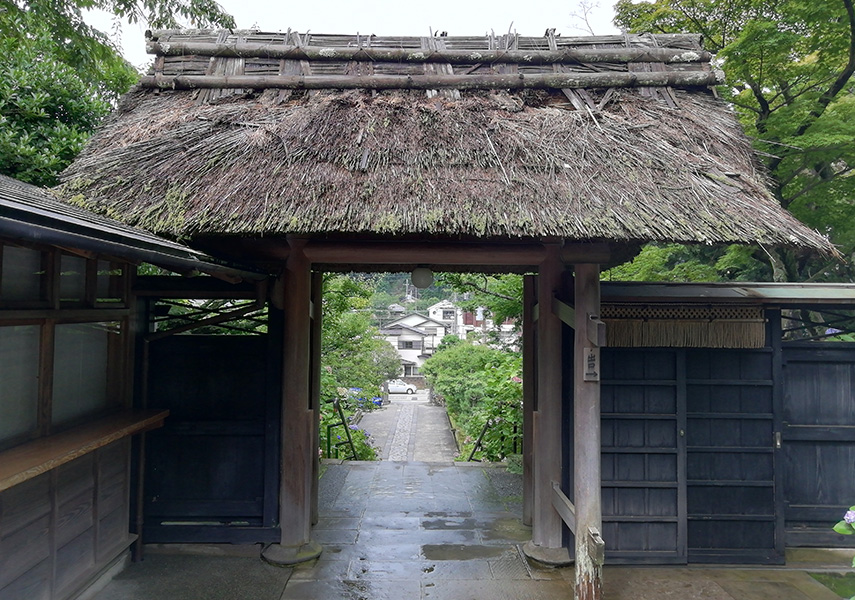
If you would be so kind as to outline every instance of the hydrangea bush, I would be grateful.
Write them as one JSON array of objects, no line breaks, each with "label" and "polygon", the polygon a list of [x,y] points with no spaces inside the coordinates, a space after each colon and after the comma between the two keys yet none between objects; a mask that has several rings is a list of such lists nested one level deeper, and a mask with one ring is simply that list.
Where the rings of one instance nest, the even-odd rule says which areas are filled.
[{"label": "hydrangea bush", "polygon": [[[833,528],[835,532],[845,535],[850,535],[855,534],[855,506],[851,506],[844,515],[842,520],[835,524]],[[853,557],[852,567],[855,567],[855,557]]]}]

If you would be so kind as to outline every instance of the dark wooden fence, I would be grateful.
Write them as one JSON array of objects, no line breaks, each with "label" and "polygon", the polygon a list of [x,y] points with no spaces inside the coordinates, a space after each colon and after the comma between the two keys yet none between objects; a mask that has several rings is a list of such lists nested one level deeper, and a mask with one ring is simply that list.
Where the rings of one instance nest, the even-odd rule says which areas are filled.
[{"label": "dark wooden fence", "polygon": [[707,562],[724,563],[775,563],[784,560],[777,505],[773,354],[772,350],[665,349],[609,349],[603,352],[602,425],[604,531],[610,562],[655,563]]},{"label": "dark wooden fence", "polygon": [[832,532],[830,528],[855,501],[855,344],[841,343],[786,344],[783,349],[783,372],[784,388],[782,446],[787,546],[852,546],[852,539]]}]

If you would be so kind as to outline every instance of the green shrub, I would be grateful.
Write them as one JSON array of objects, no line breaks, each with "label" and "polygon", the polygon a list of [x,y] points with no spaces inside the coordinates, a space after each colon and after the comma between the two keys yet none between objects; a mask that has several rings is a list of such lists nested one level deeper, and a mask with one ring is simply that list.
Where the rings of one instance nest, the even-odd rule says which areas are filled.
[{"label": "green shrub", "polygon": [[429,384],[444,400],[452,421],[459,430],[462,438],[461,458],[467,460],[486,423],[487,427],[479,447],[479,458],[489,461],[499,461],[511,454],[519,452],[522,438],[522,394],[521,361],[519,354],[455,339],[450,343],[442,344],[436,354],[425,362],[423,370]]}]

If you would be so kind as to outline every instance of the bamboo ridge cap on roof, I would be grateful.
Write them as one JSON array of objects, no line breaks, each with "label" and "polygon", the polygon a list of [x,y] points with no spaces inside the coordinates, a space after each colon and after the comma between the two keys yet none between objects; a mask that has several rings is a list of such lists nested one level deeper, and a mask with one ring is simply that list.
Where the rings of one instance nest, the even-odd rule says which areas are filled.
[{"label": "bamboo ridge cap on roof", "polygon": [[147,53],[161,56],[181,56],[192,55],[237,58],[276,58],[292,60],[329,61],[349,60],[379,62],[444,63],[452,64],[495,63],[540,65],[547,64],[626,63],[707,63],[712,59],[709,52],[680,49],[627,47],[621,48],[567,48],[554,50],[464,49],[466,50],[440,49],[425,50],[397,48],[310,46],[269,43],[235,43],[167,42],[149,41],[146,45]]},{"label": "bamboo ridge cap on roof", "polygon": [[145,76],[140,79],[139,85],[143,88],[174,89],[178,90],[246,88],[251,89],[367,89],[371,90],[410,89],[424,90],[431,89],[588,89],[592,88],[673,87],[683,88],[706,87],[722,83],[724,79],[721,71],[703,71],[679,72],[674,71],[646,72],[564,73],[451,75],[293,75],[289,76],[253,75],[222,76],[214,75]]}]

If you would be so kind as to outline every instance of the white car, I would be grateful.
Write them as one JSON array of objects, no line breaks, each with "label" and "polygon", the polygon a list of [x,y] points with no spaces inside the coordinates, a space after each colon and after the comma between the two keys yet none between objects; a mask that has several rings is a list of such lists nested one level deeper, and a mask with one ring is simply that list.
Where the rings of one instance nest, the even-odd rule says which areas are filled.
[{"label": "white car", "polygon": [[409,394],[413,394],[418,390],[415,386],[407,383],[400,379],[395,379],[387,382],[388,392],[392,394],[402,394],[404,393]]}]

